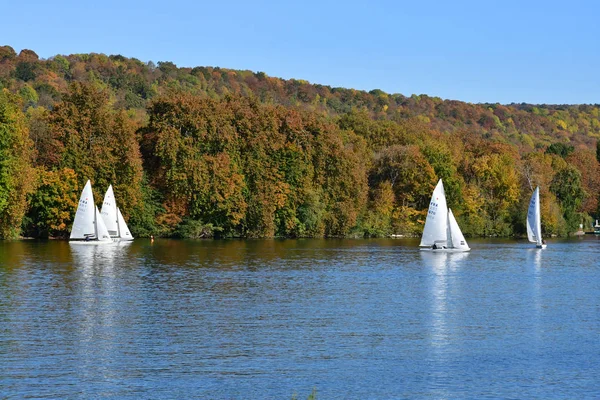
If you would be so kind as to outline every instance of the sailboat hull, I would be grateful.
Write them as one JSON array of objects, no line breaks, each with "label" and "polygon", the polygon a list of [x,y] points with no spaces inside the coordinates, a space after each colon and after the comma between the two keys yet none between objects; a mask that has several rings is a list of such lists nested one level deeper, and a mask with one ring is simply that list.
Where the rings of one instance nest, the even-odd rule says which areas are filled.
[{"label": "sailboat hull", "polygon": [[538,244],[537,243],[536,248],[541,249],[546,249],[547,245],[548,244]]},{"label": "sailboat hull", "polygon": [[121,242],[130,242],[134,240],[132,237],[126,237],[128,238],[122,237],[112,237],[112,241],[116,243]]},{"label": "sailboat hull", "polygon": [[91,240],[87,241],[83,240],[71,240],[70,239],[69,244],[80,245],[98,245],[113,244],[113,240]]},{"label": "sailboat hull", "polygon": [[425,248],[424,246],[424,248],[420,248],[421,251],[427,251],[435,253],[454,253],[467,252],[471,250],[470,248],[463,249],[457,248],[440,248],[434,249],[430,247]]}]

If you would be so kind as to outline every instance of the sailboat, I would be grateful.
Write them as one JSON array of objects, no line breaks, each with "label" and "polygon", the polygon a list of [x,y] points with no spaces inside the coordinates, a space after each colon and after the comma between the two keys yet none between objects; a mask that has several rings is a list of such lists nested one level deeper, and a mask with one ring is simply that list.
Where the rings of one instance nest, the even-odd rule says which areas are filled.
[{"label": "sailboat", "polygon": [[88,180],[81,193],[70,236],[70,243],[101,244],[112,243],[110,236],[98,209],[95,205],[90,181]]},{"label": "sailboat", "polygon": [[542,238],[541,229],[540,203],[539,196],[539,187],[536,188],[531,197],[528,210],[527,219],[527,230],[528,240],[531,242],[536,243],[536,248],[545,249],[547,245],[545,243]]},{"label": "sailboat", "polygon": [[432,195],[420,245],[421,250],[430,250],[440,252],[462,252],[469,251],[470,249],[464,237],[452,212],[447,206],[446,198],[442,180],[440,179],[435,188]]},{"label": "sailboat", "polygon": [[101,214],[109,234],[113,241],[130,241],[134,239],[129,230],[120,210],[117,206],[112,185],[109,185],[104,197]]}]

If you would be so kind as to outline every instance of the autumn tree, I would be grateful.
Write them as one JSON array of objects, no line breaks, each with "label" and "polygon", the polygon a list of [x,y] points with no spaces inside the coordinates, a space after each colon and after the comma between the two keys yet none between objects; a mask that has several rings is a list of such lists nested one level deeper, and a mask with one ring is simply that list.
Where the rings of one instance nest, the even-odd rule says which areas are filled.
[{"label": "autumn tree", "polygon": [[567,162],[581,173],[581,187],[585,195],[580,206],[579,211],[589,214],[595,213],[598,208],[598,194],[600,186],[600,166],[592,150],[581,148],[577,148],[572,154],[567,157]]},{"label": "autumn tree", "polygon": [[245,216],[247,205],[243,193],[246,184],[242,178],[236,131],[232,124],[233,120],[232,112],[219,102],[178,93],[173,93],[155,100],[149,109],[150,121],[149,125],[143,132],[143,149],[146,156],[151,184],[165,194],[163,206],[165,210],[161,218],[165,229],[174,229],[187,216],[219,227],[229,232],[235,229]]},{"label": "autumn tree", "polygon": [[[598,163],[600,159],[600,106],[592,105],[472,104],[425,95],[390,94],[378,89],[368,92],[269,76],[265,73],[206,66],[187,68],[162,60],[158,65],[117,54],[70,54],[41,59],[30,49],[17,54],[10,46],[0,46],[0,87],[3,91],[3,134],[11,139],[2,143],[0,206],[13,207],[10,218],[4,215],[5,237],[17,234],[24,193],[36,182],[38,190],[29,196],[29,210],[23,224],[28,235],[64,235],[73,211],[69,202],[88,178],[92,180],[99,202],[107,185],[113,183],[118,201],[135,234],[177,235],[184,237],[235,236],[255,237],[278,236],[286,237],[406,234],[417,235],[421,232],[431,190],[439,178],[443,178],[449,203],[466,235],[523,235],[528,198],[534,186],[540,186],[542,201],[542,227],[545,234],[565,234],[600,208],[598,201]],[[22,186],[7,172],[32,163],[37,171],[27,174]],[[19,135],[28,130],[30,141],[20,142]]]},{"label": "autumn tree", "polygon": [[431,194],[438,179],[432,166],[416,145],[396,145],[391,146],[380,152],[376,153],[370,176],[370,181],[371,185],[376,186],[381,182],[385,181],[389,182],[394,193],[398,206],[408,206],[418,209],[427,208]]},{"label": "autumn tree", "polygon": [[0,238],[15,238],[21,233],[21,224],[27,208],[26,197],[33,188],[35,180],[35,172],[31,166],[32,150],[32,144],[28,136],[28,130],[25,117],[21,110],[21,103],[18,97],[9,93],[7,89],[1,89],[0,94]]},{"label": "autumn tree", "polygon": [[479,193],[484,198],[483,209],[485,211],[486,221],[485,231],[481,233],[487,236],[506,236],[512,233],[510,222],[510,215],[520,196],[519,176],[513,159],[505,154],[486,154],[476,159],[473,165],[473,171],[475,175]]},{"label": "autumn tree", "polygon": [[567,233],[572,233],[577,230],[581,221],[581,217],[578,210],[586,195],[582,185],[581,173],[574,166],[568,165],[556,173],[551,185],[551,189],[560,203],[561,207],[568,229]]},{"label": "autumn tree", "polygon": [[68,237],[78,203],[81,188],[77,175],[73,170],[68,168],[52,171],[39,168],[38,179],[35,191],[29,197],[29,207],[26,226],[28,235],[36,237]]},{"label": "autumn tree", "polygon": [[513,224],[517,234],[526,235],[526,219],[529,205],[530,197],[536,187],[539,187],[540,193],[542,232],[546,235],[556,235],[560,234],[566,230],[564,219],[555,195],[551,190],[551,185],[555,175],[555,171],[553,165],[557,157],[547,153],[538,151],[529,153],[524,156],[520,165],[522,181],[521,188],[522,194],[518,211],[514,214]]},{"label": "autumn tree", "polygon": [[127,117],[124,111],[115,111],[111,109],[109,95],[106,90],[94,83],[74,83],[63,99],[47,116],[47,127],[40,126],[40,141],[56,153],[51,155],[45,154],[42,158],[44,167],[51,170],[71,169],[77,174],[80,187],[89,179],[93,182],[96,200],[101,201],[108,186],[112,184],[115,190],[117,201],[125,217],[129,216],[136,207],[142,207],[140,193],[142,178],[142,161],[136,134],[137,125]]}]

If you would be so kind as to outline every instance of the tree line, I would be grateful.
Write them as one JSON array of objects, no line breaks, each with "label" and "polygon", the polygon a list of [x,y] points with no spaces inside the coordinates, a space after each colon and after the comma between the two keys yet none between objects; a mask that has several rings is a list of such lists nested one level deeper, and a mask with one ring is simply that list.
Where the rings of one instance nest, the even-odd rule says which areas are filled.
[{"label": "tree line", "polygon": [[264,74],[204,67],[180,68],[169,62],[145,63],[118,55],[84,54],[39,59],[32,50],[22,50],[18,55],[8,46],[0,47],[0,237],[65,237],[69,234],[80,191],[87,178],[92,181],[97,202],[101,201],[108,184],[114,184],[116,199],[134,235],[182,237],[315,237],[420,235],[431,193],[438,179],[444,179],[448,200],[466,236],[523,236],[528,200],[534,188],[540,185],[543,235],[567,235],[577,230],[581,222],[588,226],[599,213],[600,153],[600,107],[593,105],[566,106],[471,104],[423,96],[390,95],[378,90],[367,92],[309,84],[305,81],[271,78]]}]

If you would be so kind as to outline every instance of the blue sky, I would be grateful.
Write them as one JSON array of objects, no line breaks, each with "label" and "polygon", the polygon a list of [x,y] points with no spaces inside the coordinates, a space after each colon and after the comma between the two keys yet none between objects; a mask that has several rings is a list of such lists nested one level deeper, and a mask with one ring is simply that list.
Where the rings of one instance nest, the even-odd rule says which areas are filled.
[{"label": "blue sky", "polygon": [[159,1],[104,0],[95,2],[63,0],[49,1],[32,0],[28,1],[5,1],[0,18],[0,44],[12,46],[17,52],[25,48],[33,50],[44,59],[57,54],[90,53],[120,54],[146,61],[171,61],[180,66],[215,66],[266,72],[270,76],[301,79],[314,83],[365,90],[380,89],[389,93],[422,94],[470,102],[573,104],[600,102],[600,2],[589,0],[553,1],[526,0],[484,1],[347,1],[309,0],[294,2],[260,0],[251,2],[232,0],[225,2],[208,2],[183,0]]}]

